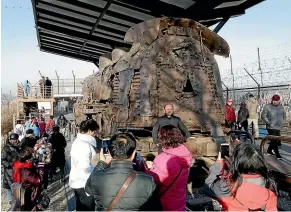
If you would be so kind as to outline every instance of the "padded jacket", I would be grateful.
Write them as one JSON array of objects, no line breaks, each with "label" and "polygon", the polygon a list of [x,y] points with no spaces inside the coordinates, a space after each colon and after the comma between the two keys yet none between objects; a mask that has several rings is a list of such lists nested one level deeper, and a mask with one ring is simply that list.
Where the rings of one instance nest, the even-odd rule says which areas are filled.
[{"label": "padded jacket", "polygon": [[280,104],[278,105],[268,104],[264,106],[261,117],[262,119],[266,124],[266,128],[269,129],[274,129],[281,130],[284,125],[286,121],[286,113],[284,107]]},{"label": "padded jacket", "polygon": [[[124,183],[128,177],[133,171],[133,165],[131,161],[121,160],[113,160],[110,167],[105,163],[103,161],[99,161],[94,170],[87,181],[85,188],[86,193],[94,197],[95,205],[95,211],[102,211],[106,210],[121,188]],[[152,207],[151,200],[156,187],[153,178],[149,175],[143,172],[136,172],[136,175],[132,182],[129,185],[123,196],[112,210],[125,211],[150,210],[150,207]]]},{"label": "padded jacket", "polygon": [[12,164],[17,160],[18,160],[19,155],[19,147],[17,146],[13,146],[9,141],[3,148],[1,154],[1,164],[3,167],[3,188],[8,189],[10,189],[10,186],[13,182],[13,168]]},{"label": "padded jacket", "polygon": [[222,206],[224,210],[229,211],[247,211],[251,210],[260,211],[260,210],[267,211],[277,211],[277,197],[275,193],[265,187],[265,182],[263,178],[259,175],[254,175],[242,174],[242,184],[238,189],[235,198],[232,194],[231,186],[229,184],[227,180],[219,177],[222,172],[223,162],[221,161],[216,163],[210,167],[210,174],[205,181],[205,193],[212,198],[217,200]]},{"label": "padded jacket", "polygon": [[163,152],[161,153],[154,159],[152,168],[147,172],[152,175],[158,187],[159,194],[164,194],[161,198],[161,202],[163,211],[185,211],[186,203],[186,187],[189,174],[190,164],[191,166],[192,155],[184,144],[174,148],[163,149]]},{"label": "padded jacket", "polygon": [[185,137],[189,138],[191,135],[187,128],[179,117],[172,115],[171,117],[167,117],[165,114],[164,116],[158,117],[158,118],[153,128],[152,133],[154,143],[157,144],[158,142],[158,133],[160,128],[166,125],[172,125],[176,127],[182,132]]}]

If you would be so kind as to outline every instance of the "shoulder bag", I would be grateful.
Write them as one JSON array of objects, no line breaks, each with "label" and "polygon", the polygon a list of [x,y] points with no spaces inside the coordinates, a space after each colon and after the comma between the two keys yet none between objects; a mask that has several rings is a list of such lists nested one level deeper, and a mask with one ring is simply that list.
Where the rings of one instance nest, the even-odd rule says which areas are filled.
[{"label": "shoulder bag", "polygon": [[124,194],[128,187],[131,182],[132,182],[136,175],[136,173],[134,170],[126,180],[119,191],[116,196],[109,205],[107,209],[105,210],[108,211],[112,211],[112,210],[116,205]]}]

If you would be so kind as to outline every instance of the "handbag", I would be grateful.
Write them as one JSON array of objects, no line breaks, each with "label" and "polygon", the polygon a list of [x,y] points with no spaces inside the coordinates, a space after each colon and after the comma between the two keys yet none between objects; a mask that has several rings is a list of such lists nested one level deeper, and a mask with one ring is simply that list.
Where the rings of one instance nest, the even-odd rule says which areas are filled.
[{"label": "handbag", "polygon": [[137,172],[133,171],[126,180],[119,191],[116,196],[111,202],[106,210],[107,211],[112,211],[112,210],[116,205],[124,194],[128,187],[131,182],[132,182],[136,175],[136,173]]}]

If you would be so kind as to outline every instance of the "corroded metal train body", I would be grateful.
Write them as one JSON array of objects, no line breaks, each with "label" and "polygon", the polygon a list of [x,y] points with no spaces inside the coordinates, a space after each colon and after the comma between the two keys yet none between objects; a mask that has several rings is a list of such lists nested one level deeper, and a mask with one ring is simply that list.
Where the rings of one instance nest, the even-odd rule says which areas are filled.
[{"label": "corroded metal train body", "polygon": [[181,118],[189,130],[211,131],[220,129],[224,119],[224,105],[222,85],[219,69],[213,54],[227,57],[229,53],[229,47],[227,42],[206,27],[192,20],[180,18],[157,18],[136,25],[129,29],[125,36],[124,40],[133,46],[129,49],[115,48],[112,53],[101,56],[99,62],[99,72],[86,78],[83,85],[83,98],[79,99],[75,107],[75,115],[77,123],[84,119],[86,115],[92,115],[94,119],[98,121],[104,136],[109,135],[118,128],[130,128],[151,129],[157,117],[163,115],[164,104],[171,103],[175,109],[175,114]]}]

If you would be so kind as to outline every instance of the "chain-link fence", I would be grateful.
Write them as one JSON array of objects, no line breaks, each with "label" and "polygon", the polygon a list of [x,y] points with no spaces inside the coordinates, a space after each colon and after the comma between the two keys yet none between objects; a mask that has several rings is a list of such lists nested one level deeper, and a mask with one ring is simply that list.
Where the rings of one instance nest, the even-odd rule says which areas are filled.
[{"label": "chain-link fence", "polygon": [[54,88],[54,93],[57,94],[81,94],[82,92],[82,83],[84,79],[82,78],[73,78],[71,79],[53,79],[51,80]]}]

